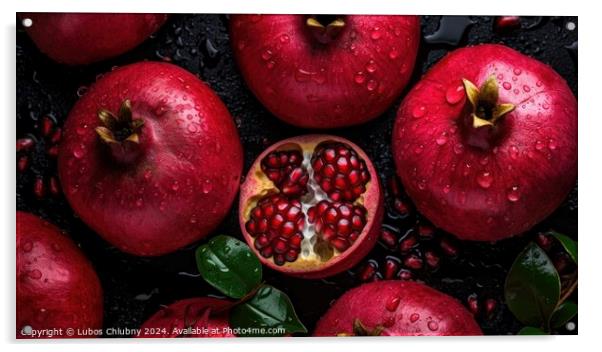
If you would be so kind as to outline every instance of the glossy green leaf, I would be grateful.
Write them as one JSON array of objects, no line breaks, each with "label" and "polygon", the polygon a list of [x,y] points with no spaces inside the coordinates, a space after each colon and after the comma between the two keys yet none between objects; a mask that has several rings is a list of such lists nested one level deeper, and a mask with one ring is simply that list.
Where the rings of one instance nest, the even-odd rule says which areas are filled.
[{"label": "glossy green leaf", "polygon": [[556,238],[563,246],[566,251],[575,263],[577,264],[578,260],[578,247],[577,242],[573,240],[569,237],[563,234],[553,231],[549,233]]},{"label": "glossy green leaf", "polygon": [[257,258],[246,244],[234,238],[221,235],[212,239],[206,244],[199,247],[196,251],[196,260],[198,269],[203,278],[210,284],[229,297],[240,299],[257,287],[261,281],[262,273],[261,264]]},{"label": "glossy green leaf", "polygon": [[528,326],[523,328],[516,334],[519,335],[548,335],[546,332],[540,329],[535,327]]},{"label": "glossy green leaf", "polygon": [[530,243],[517,257],[508,274],[505,285],[505,298],[508,306],[517,319],[526,325],[535,326],[547,326],[549,320],[559,301],[561,286],[559,276],[553,264],[544,251],[534,243]]},{"label": "glossy green leaf", "polygon": [[230,323],[232,327],[239,336],[281,336],[298,332],[305,333],[307,332],[306,328],[300,321],[295,312],[292,304],[287,295],[271,286],[263,285],[251,299],[234,307],[230,314]]},{"label": "glossy green leaf", "polygon": [[550,320],[550,326],[553,328],[559,328],[564,325],[577,314],[578,309],[577,304],[571,301],[566,301],[559,306],[554,312]]}]

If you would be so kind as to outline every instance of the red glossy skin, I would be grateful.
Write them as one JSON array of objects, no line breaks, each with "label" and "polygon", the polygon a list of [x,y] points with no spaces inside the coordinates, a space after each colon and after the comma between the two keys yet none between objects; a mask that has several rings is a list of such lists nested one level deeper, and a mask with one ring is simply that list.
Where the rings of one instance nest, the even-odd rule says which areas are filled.
[{"label": "red glossy skin", "polygon": [[23,13],[18,15],[22,19],[28,18],[32,20],[32,26],[27,28],[26,31],[39,49],[52,59],[60,63],[71,65],[82,65],[100,61],[120,55],[136,47],[162,26],[167,18],[166,14],[109,14],[87,13]]},{"label": "red glossy skin", "polygon": [[[236,337],[229,328],[228,315],[228,310],[233,303],[224,300],[206,297],[180,300],[160,310],[150,317],[141,327],[140,333],[135,337],[144,338],[163,338],[186,337]],[[191,328],[188,333],[181,333],[185,328]]]},{"label": "red glossy skin", "polygon": [[26,325],[37,331],[45,329],[63,329],[63,333],[45,337],[59,338],[74,337],[66,334],[66,328],[81,329],[101,329],[103,319],[103,297],[100,282],[91,264],[76,245],[55,226],[31,214],[18,211],[16,219],[16,242],[17,246],[16,261],[16,338],[30,338],[29,334],[24,336],[21,331]]},{"label": "red glossy skin", "polygon": [[353,334],[353,323],[358,318],[367,329],[373,329],[379,326],[384,328],[380,336],[415,336],[419,335],[440,336],[451,336],[482,335],[481,330],[471,314],[466,308],[455,299],[425,285],[410,281],[401,281],[396,280],[374,282],[362,285],[347,292],[336,301],[318,322],[314,332],[314,336],[336,336]]},{"label": "red glossy skin", "polygon": [[275,115],[286,122],[297,126],[309,128],[334,128],[360,124],[376,117],[389,107],[408,82],[415,62],[420,36],[419,16],[344,16],[345,27],[331,43],[323,44],[313,37],[305,23],[307,17],[303,15],[232,15],[230,28],[232,43],[239,68],[248,85],[260,101]]},{"label": "red glossy skin", "polygon": [[[319,279],[332,276],[349,269],[359,263],[372,249],[379,238],[384,210],[383,192],[378,179],[378,174],[367,154],[356,145],[347,139],[331,135],[322,135],[314,134],[294,137],[280,141],[271,146],[259,155],[251,167],[241,187],[239,203],[239,222],[242,233],[249,246],[256,254],[261,263],[276,271],[282,272],[288,275],[308,279]],[[260,178],[256,175],[262,174],[260,164],[262,159],[272,151],[281,149],[281,147],[293,144],[300,145],[311,150],[322,141],[330,141],[341,142],[351,146],[366,163],[367,169],[371,176],[371,181],[366,191],[361,197],[363,201],[362,205],[367,211],[367,221],[362,233],[354,243],[340,255],[319,263],[307,261],[301,264],[299,259],[292,266],[290,262],[283,266],[276,265],[272,259],[262,257],[254,246],[254,237],[249,234],[245,225],[248,219],[242,215],[248,207],[249,202],[259,194],[263,194],[269,190],[275,189],[274,185],[264,177]]]},{"label": "red glossy skin", "polygon": [[[108,73],[95,83],[73,108],[66,121],[58,160],[60,177],[65,194],[72,207],[83,221],[108,241],[123,251],[136,255],[151,256],[166,254],[206,236],[222,221],[232,204],[238,190],[242,166],[242,148],[236,128],[226,107],[209,87],[192,74],[174,65],[154,62],[144,62],[125,66]],[[130,163],[118,164],[106,146],[93,129],[99,125],[98,110],[104,108],[116,113],[124,99],[131,99],[133,119],[143,119],[144,124],[140,133],[140,156]]]},{"label": "red glossy skin", "polygon": [[[547,65],[500,45],[481,45],[455,50],[437,63],[411,91],[400,106],[394,128],[392,149],[398,172],[406,190],[422,213],[436,225],[464,240],[495,241],[525,232],[550,214],[558,207],[575,184],[577,173],[577,102],[565,81]],[[462,89],[459,95],[453,92],[462,85],[462,78],[467,78],[478,87],[491,75],[495,76],[499,86],[499,103],[513,103],[516,109],[497,122],[498,134],[492,141],[491,148],[481,149],[467,143],[468,138],[473,136],[470,127],[461,122],[469,114],[466,109],[469,104]]]}]

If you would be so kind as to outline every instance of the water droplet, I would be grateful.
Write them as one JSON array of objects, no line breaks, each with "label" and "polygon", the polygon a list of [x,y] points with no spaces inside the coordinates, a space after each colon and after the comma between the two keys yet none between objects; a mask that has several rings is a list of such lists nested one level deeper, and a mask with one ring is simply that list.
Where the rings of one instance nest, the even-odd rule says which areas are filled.
[{"label": "water droplet", "polygon": [[420,314],[414,313],[410,315],[410,322],[414,323],[419,320],[420,316],[418,315]]},{"label": "water droplet", "polygon": [[424,148],[424,146],[422,145],[416,145],[414,149],[414,153],[418,155],[419,154],[421,154]]},{"label": "water droplet", "polygon": [[510,155],[512,159],[517,159],[520,153],[519,154],[519,150],[516,146],[512,145],[511,147],[510,145]]},{"label": "water droplet", "polygon": [[145,170],[143,175],[146,180],[150,179],[152,176],[152,171],[150,169],[146,169],[148,170]]},{"label": "water droplet", "polygon": [[542,104],[542,108],[546,110],[549,109],[549,105],[547,103],[543,103],[545,104]]},{"label": "water droplet", "polygon": [[426,107],[424,106],[415,106],[412,111],[412,115],[414,118],[418,118],[423,117],[426,113]]},{"label": "water droplet", "polygon": [[400,303],[400,297],[393,297],[392,299],[387,302],[385,306],[388,311],[393,312],[397,309]]},{"label": "water droplet", "polygon": [[517,68],[516,67],[513,71],[513,73],[517,76],[521,75],[522,71],[521,69]]},{"label": "water droplet", "polygon": [[514,186],[510,188],[507,193],[507,199],[512,202],[515,202],[519,200],[521,196],[518,186]]},{"label": "water droplet", "polygon": [[143,200],[142,198],[138,198],[136,201],[136,205],[137,207],[141,207],[143,204]]},{"label": "water droplet", "polygon": [[530,92],[531,89],[530,88],[528,85],[524,85],[523,88],[524,92],[528,92],[526,93]]},{"label": "water droplet", "polygon": [[197,223],[197,219],[195,215],[193,215],[190,219],[190,223],[192,224],[196,224]]},{"label": "water droplet", "polygon": [[378,86],[378,82],[377,82],[374,80],[369,80],[366,87],[369,91],[371,91],[375,90]]},{"label": "water droplet", "polygon": [[443,189],[444,194],[448,194],[451,190],[451,186],[452,185],[446,184]]},{"label": "water droplet", "polygon": [[448,137],[447,132],[444,131],[436,140],[437,145],[441,146],[446,144],[448,140]]},{"label": "water droplet", "polygon": [[541,140],[537,140],[539,141],[536,141],[535,146],[536,150],[540,151],[544,148],[544,144]]},{"label": "water droplet", "polygon": [[394,48],[393,47],[389,53],[389,58],[393,60],[397,58],[399,56],[399,52]]},{"label": "water droplet", "polygon": [[271,59],[273,54],[271,50],[266,48],[263,52],[262,51],[261,58],[265,61],[267,61]]},{"label": "water droplet", "polygon": [[366,64],[365,69],[370,73],[372,73],[376,71],[377,67],[374,61],[375,60],[371,60]]},{"label": "water droplet", "polygon": [[31,251],[33,247],[33,243],[30,241],[26,241],[21,247],[24,252],[29,252]]},{"label": "water droplet", "polygon": [[537,81],[536,84],[537,87],[541,87],[543,83],[541,81]]},{"label": "water droplet", "polygon": [[364,83],[366,78],[363,72],[357,72],[354,77],[354,81],[358,84],[362,84]]},{"label": "water droplet", "polygon": [[290,40],[290,39],[289,35],[285,34],[282,34],[280,37],[280,42],[284,44],[284,43],[288,43]]},{"label": "water droplet", "polygon": [[80,144],[73,148],[73,156],[76,158],[81,159],[85,154],[85,146],[82,144]]},{"label": "water droplet", "polygon": [[464,149],[464,146],[460,143],[456,143],[453,148],[454,152],[454,153],[458,154],[458,155],[463,153]]},{"label": "water droplet", "polygon": [[213,186],[209,180],[206,180],[202,186],[202,191],[204,194],[208,194],[213,188]]},{"label": "water droplet", "polygon": [[485,171],[485,172],[480,173],[477,177],[477,182],[482,188],[486,189],[490,187],[493,181],[493,177],[490,172]]},{"label": "water droplet", "polygon": [[509,82],[505,81],[507,82],[503,82],[502,86],[505,90],[509,90],[513,87],[512,86]]},{"label": "water droplet", "polygon": [[171,188],[173,191],[177,191],[179,189],[179,185],[178,181],[174,181],[172,184]]},{"label": "water droplet", "polygon": [[452,86],[447,89],[446,94],[446,100],[449,104],[453,105],[456,104],[462,100],[465,95],[464,91],[464,87],[462,85],[458,85],[456,86]]},{"label": "water droplet", "polygon": [[32,279],[38,280],[39,279],[42,277],[42,274],[40,270],[36,269],[34,269],[28,273],[28,276]]},{"label": "water droplet", "polygon": [[548,148],[551,150],[555,150],[557,147],[556,141],[554,139],[550,139],[548,142]]},{"label": "water droplet", "polygon": [[377,27],[375,27],[371,33],[371,39],[376,40],[380,39],[382,35],[379,28]]},{"label": "water droplet", "polygon": [[435,331],[438,330],[438,323],[434,321],[429,321],[427,325],[428,327],[431,331]]}]

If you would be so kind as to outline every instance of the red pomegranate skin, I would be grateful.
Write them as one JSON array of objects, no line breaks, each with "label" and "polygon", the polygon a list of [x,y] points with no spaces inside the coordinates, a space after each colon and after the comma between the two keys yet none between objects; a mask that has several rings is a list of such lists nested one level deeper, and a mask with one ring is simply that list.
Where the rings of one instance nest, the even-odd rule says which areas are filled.
[{"label": "red pomegranate skin", "polygon": [[[225,300],[207,297],[200,297],[181,300],[163,308],[154,314],[146,321],[142,325],[139,332],[136,337],[143,338],[163,338],[186,337],[236,337],[230,328],[228,320],[228,309],[232,306],[231,302]],[[190,332],[182,333],[186,328],[190,328]]]},{"label": "red pomegranate skin", "polygon": [[249,87],[265,107],[283,121],[300,127],[326,129],[361,124],[376,117],[389,107],[405,86],[410,78],[417,53],[420,35],[420,21],[418,16],[343,16],[345,27],[330,43],[322,44],[312,36],[305,23],[307,15],[233,15],[231,19],[230,29],[233,48],[239,68]]},{"label": "red pomegranate skin", "polygon": [[471,314],[466,308],[455,299],[447,295],[425,285],[410,281],[391,280],[374,282],[362,285],[347,292],[336,301],[318,322],[314,332],[314,336],[330,336],[353,335],[354,320],[358,319],[367,329],[382,328],[381,336],[451,336],[482,335],[480,328]]},{"label": "red pomegranate skin", "polygon": [[92,265],[76,245],[55,226],[30,213],[18,211],[16,218],[16,327],[16,338],[31,338],[21,333],[22,329],[27,326],[38,331],[46,329],[63,329],[63,334],[51,336],[53,338],[78,337],[79,336],[66,336],[65,329],[101,329],[103,319],[103,297],[101,285]]},{"label": "red pomegranate skin", "polygon": [[[108,73],[96,82],[72,109],[65,124],[58,161],[60,178],[64,192],[71,206],[83,221],[109,242],[125,252],[142,256],[154,256],[168,253],[207,236],[223,219],[230,208],[238,190],[242,166],[242,148],[236,128],[226,107],[212,90],[194,75],[172,64],[151,62],[142,62],[122,67]],[[94,130],[100,124],[97,114],[102,107],[116,113],[125,99],[131,100],[133,118],[143,120],[137,159],[122,164],[117,162]]]},{"label": "red pomegranate skin", "polygon": [[22,19],[32,19],[32,26],[24,28],[39,50],[58,63],[72,65],[84,65],[100,61],[120,55],[134,48],[140,44],[161,27],[168,17],[164,14],[110,14],[88,13],[22,13],[18,15]]},{"label": "red pomegranate skin", "polygon": [[[397,170],[405,188],[421,212],[436,225],[464,240],[495,241],[523,233],[552,213],[562,202],[575,183],[577,172],[577,101],[565,81],[550,67],[505,46],[486,44],[456,50],[446,56],[432,68],[404,99],[398,111],[393,134],[392,148]],[[513,103],[516,109],[495,122],[499,132],[488,149],[477,148],[466,142],[472,130],[461,122],[468,114],[465,109],[469,104],[462,86],[462,79],[468,79],[478,87],[490,76],[495,77],[499,88],[499,103]]]}]

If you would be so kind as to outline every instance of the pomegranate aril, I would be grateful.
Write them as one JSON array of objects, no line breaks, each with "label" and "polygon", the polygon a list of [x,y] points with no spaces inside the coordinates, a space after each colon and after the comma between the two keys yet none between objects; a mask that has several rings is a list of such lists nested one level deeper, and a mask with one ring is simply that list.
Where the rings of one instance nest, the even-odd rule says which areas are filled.
[{"label": "pomegranate aril", "polygon": [[57,128],[52,135],[50,139],[51,143],[56,144],[61,141],[62,136],[62,132],[61,128]]},{"label": "pomegranate aril", "polygon": [[275,151],[270,153],[261,160],[261,168],[264,173],[276,186],[283,194],[292,197],[300,196],[307,193],[307,185],[309,178],[307,171],[301,167],[303,159],[301,152],[293,149],[288,151]]},{"label": "pomegranate aril", "polygon": [[365,209],[360,206],[356,206],[349,203],[331,202],[323,200],[308,210],[308,221],[315,225],[315,230],[322,240],[329,242],[329,244],[340,252],[345,250],[351,246],[360,235],[366,222],[365,217]]},{"label": "pomegranate aril", "polygon": [[442,238],[439,243],[439,245],[441,249],[444,253],[445,254],[450,257],[456,257],[458,254],[458,250],[455,246],[451,241],[445,238]]},{"label": "pomegranate aril", "polygon": [[34,140],[30,138],[21,138],[16,140],[16,150],[17,152],[30,150],[35,144]]},{"label": "pomegranate aril", "polygon": [[49,136],[52,131],[53,127],[54,127],[54,123],[50,117],[46,116],[42,118],[42,135],[45,137]]},{"label": "pomegranate aril", "polygon": [[521,28],[520,17],[518,16],[497,16],[494,21],[494,29],[498,32],[506,32],[517,29]]},{"label": "pomegranate aril", "polygon": [[486,300],[484,304],[485,306],[485,315],[487,318],[491,318],[497,306],[497,301],[494,299],[490,298]]},{"label": "pomegranate aril", "polygon": [[359,279],[364,282],[366,282],[373,278],[377,272],[378,266],[375,261],[369,260],[360,270],[359,275]]},{"label": "pomegranate aril", "polygon": [[410,235],[403,239],[400,243],[400,252],[403,254],[407,253],[413,248],[417,245],[417,240],[415,236],[414,235]]},{"label": "pomegranate aril", "polygon": [[381,230],[380,237],[381,243],[383,243],[386,247],[390,249],[394,249],[397,243],[397,238],[394,232],[388,229],[383,227]]},{"label": "pomegranate aril", "polygon": [[49,188],[51,195],[55,197],[60,195],[61,193],[61,188],[57,178],[55,176],[51,176],[49,180]]},{"label": "pomegranate aril", "polygon": [[418,228],[418,234],[421,238],[426,239],[430,239],[434,237],[435,231],[435,230],[432,226],[428,225],[419,225]]},{"label": "pomegranate aril", "polygon": [[429,267],[433,269],[437,269],[439,267],[440,259],[433,251],[425,251],[424,255],[426,262]]},{"label": "pomegranate aril", "polygon": [[546,234],[542,233],[539,233],[536,238],[536,241],[539,246],[545,251],[549,251],[551,249],[552,245],[552,240],[550,236]]},{"label": "pomegranate aril", "polygon": [[34,195],[39,199],[42,199],[45,195],[46,192],[43,178],[39,177],[36,177],[33,188]]},{"label": "pomegranate aril", "polygon": [[404,280],[412,280],[413,278],[413,273],[410,271],[406,269],[401,269],[398,274],[399,279]]},{"label": "pomegranate aril", "polygon": [[384,278],[388,280],[394,279],[398,272],[400,267],[400,261],[398,258],[392,257],[387,257],[384,267]]},{"label": "pomegranate aril", "polygon": [[479,312],[480,309],[478,299],[476,294],[471,294],[467,299],[467,304],[469,309],[472,313],[472,314],[476,316]]},{"label": "pomegranate aril", "polygon": [[408,205],[402,200],[398,198],[396,198],[393,205],[395,210],[399,216],[404,217],[408,216],[410,212],[410,209]]},{"label": "pomegranate aril", "polygon": [[406,257],[405,257],[403,262],[405,266],[411,269],[416,270],[420,270],[423,266],[423,261],[419,256],[414,254],[411,254]]},{"label": "pomegranate aril", "polygon": [[20,173],[22,173],[26,171],[29,165],[29,157],[26,155],[22,155],[24,156],[20,156],[17,163],[17,168]]},{"label": "pomegranate aril", "polygon": [[47,155],[53,158],[56,158],[58,155],[59,150],[57,145],[53,145],[55,146],[52,146],[46,151]]}]

